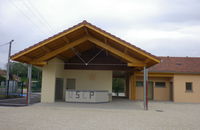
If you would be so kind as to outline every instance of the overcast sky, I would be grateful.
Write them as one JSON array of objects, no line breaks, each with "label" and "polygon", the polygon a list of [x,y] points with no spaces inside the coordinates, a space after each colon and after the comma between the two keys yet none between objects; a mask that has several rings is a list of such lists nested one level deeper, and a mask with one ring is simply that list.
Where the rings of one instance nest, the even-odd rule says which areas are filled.
[{"label": "overcast sky", "polygon": [[97,0],[99,1],[91,0],[14,0],[0,0],[0,68],[4,68],[5,64],[7,61],[8,45],[2,46],[1,45],[8,42],[14,38],[14,42],[12,48],[12,54],[17,52],[44,39],[85,20],[137,46],[157,56],[186,56],[195,57],[200,56],[200,0],[118,0]]}]

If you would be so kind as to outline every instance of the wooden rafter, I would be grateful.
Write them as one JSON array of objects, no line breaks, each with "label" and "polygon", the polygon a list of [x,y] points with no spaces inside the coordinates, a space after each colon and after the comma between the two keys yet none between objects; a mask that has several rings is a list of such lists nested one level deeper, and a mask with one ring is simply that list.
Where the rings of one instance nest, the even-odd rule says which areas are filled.
[{"label": "wooden rafter", "polygon": [[51,52],[51,49],[47,48],[49,47],[43,46],[42,49],[46,52]]},{"label": "wooden rafter", "polygon": [[143,55],[144,56],[154,61],[159,63],[160,61],[157,59],[143,52],[137,48],[135,48],[127,44],[122,41],[117,39],[117,38],[114,37],[109,35],[109,34],[106,33],[101,31],[102,30],[97,29],[94,27],[88,24],[85,24],[86,27],[92,30],[93,30],[98,33],[116,42],[122,45],[123,46],[124,46],[130,49],[131,50]]},{"label": "wooden rafter", "polygon": [[70,43],[70,40],[65,36],[64,35],[63,39],[67,44]]},{"label": "wooden rafter", "polygon": [[89,36],[88,39],[88,40],[92,42],[98,46],[99,46],[104,49],[105,49],[118,56],[122,58],[123,59],[124,59],[129,62],[132,63],[132,66],[142,66],[146,65],[142,62],[138,60],[137,59],[130,56],[126,54],[125,54],[122,52],[112,47],[111,46],[104,43],[94,38]]},{"label": "wooden rafter", "polygon": [[22,56],[21,59],[27,62],[31,62],[33,59],[27,56]]},{"label": "wooden rafter", "polygon": [[86,35],[90,35],[87,28],[85,27],[83,28],[86,34]]},{"label": "wooden rafter", "polygon": [[28,53],[41,47],[45,45],[58,39],[62,37],[68,35],[66,34],[70,34],[70,33],[75,31],[85,26],[86,25],[82,24],[69,30],[53,37],[49,39],[42,42],[36,46],[35,46],[31,48],[26,51],[20,53],[10,58],[13,60],[14,60]]},{"label": "wooden rafter", "polygon": [[36,60],[35,60],[32,62],[44,61],[56,56],[57,55],[65,51],[78,45],[87,40],[87,37],[82,37],[84,38],[81,38],[66,45],[58,49],[54,50],[47,54],[41,57]]}]

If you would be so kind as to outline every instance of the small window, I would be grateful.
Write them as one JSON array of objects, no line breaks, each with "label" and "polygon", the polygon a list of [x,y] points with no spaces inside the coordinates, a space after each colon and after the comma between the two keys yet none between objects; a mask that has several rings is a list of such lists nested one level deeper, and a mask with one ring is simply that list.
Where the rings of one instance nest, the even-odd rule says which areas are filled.
[{"label": "small window", "polygon": [[189,92],[187,91],[191,92],[192,90],[192,82],[186,82],[186,91]]},{"label": "small window", "polygon": [[166,83],[164,82],[155,82],[155,87],[162,87],[160,88],[166,87]]},{"label": "small window", "polygon": [[75,90],[76,86],[75,88],[76,84],[76,80],[74,79],[67,79],[66,89],[67,88],[68,89]]},{"label": "small window", "polygon": [[143,81],[136,81],[136,86],[139,87],[143,87]]}]

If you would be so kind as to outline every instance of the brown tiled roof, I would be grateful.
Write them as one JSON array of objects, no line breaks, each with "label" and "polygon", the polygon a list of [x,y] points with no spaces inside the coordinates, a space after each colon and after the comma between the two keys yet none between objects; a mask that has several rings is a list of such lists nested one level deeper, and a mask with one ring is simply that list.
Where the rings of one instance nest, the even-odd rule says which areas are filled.
[{"label": "brown tiled roof", "polygon": [[174,73],[187,73],[196,74],[200,74],[200,57],[159,57],[161,60],[161,62],[149,68],[149,72],[157,72]]}]

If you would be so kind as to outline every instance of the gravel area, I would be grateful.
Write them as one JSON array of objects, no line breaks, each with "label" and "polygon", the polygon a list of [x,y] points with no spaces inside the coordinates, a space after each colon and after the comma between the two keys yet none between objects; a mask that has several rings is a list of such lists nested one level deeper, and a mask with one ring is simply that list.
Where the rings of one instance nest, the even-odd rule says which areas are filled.
[{"label": "gravel area", "polygon": [[82,104],[59,102],[50,104],[46,104],[40,103],[25,107],[0,107],[0,129],[5,130],[41,130],[93,130],[95,129],[100,130],[158,130],[187,130],[200,129],[200,104],[186,104],[182,103],[162,102],[150,102],[148,111],[143,111],[143,102],[138,101],[136,102],[130,101],[123,99],[115,100],[111,103],[97,104]]}]

